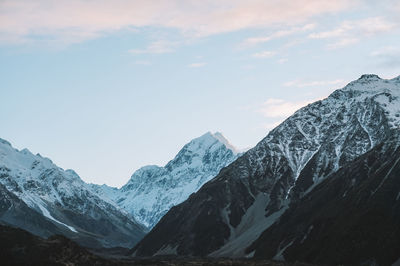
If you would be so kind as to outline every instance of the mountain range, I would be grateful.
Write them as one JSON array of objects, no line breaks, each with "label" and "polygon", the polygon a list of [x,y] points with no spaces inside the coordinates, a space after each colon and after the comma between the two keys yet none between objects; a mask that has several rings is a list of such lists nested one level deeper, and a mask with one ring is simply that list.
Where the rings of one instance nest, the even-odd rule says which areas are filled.
[{"label": "mountain range", "polygon": [[140,224],[131,216],[118,207],[114,202],[103,199],[97,194],[72,170],[64,170],[55,165],[50,159],[43,157],[39,154],[35,155],[26,149],[20,151],[12,147],[10,143],[4,140],[0,140],[0,188],[1,198],[0,221],[5,224],[19,227],[42,237],[47,237],[54,234],[62,234],[85,246],[96,247],[106,247],[119,246],[130,247],[143,237],[146,231],[145,227]]},{"label": "mountain range", "polygon": [[[301,108],[275,128],[253,148],[241,154],[219,133],[208,133],[187,143],[173,159],[164,166],[146,166],[136,171],[126,185],[118,189],[104,185],[87,184],[72,170],[63,170],[39,154],[34,155],[28,150],[16,150],[6,140],[0,140],[0,223],[24,229],[42,237],[61,234],[87,247],[130,247],[130,257],[171,256],[176,257],[247,258],[254,261],[268,259],[293,262],[300,261],[320,265],[396,265],[400,263],[400,77],[388,80],[367,73],[324,99]],[[83,252],[79,260],[96,259]]]},{"label": "mountain range", "polygon": [[57,166],[49,158],[43,158],[40,154],[34,155],[28,149],[18,150],[12,147],[10,143],[0,138],[0,193],[2,201],[0,207],[0,222],[21,228],[42,237],[48,237],[55,234],[61,234],[85,246],[94,248],[119,246],[130,248],[140,240],[145,234],[171,207],[180,203],[218,173],[221,168],[227,165],[238,157],[238,153],[232,145],[219,133],[213,134],[209,132],[193,140],[184,146],[180,152],[165,167],[153,166],[146,166],[135,172],[127,184],[119,189],[103,185],[87,184],[72,170],[65,170]]},{"label": "mountain range", "polygon": [[[371,262],[384,265],[393,262],[400,253],[398,242],[399,222],[398,188],[400,183],[396,156],[399,144],[400,108],[400,77],[390,80],[381,79],[376,75],[362,75],[359,79],[334,92],[327,98],[303,107],[270,132],[263,140],[232,163],[183,203],[172,208],[132,251],[135,256],[171,255],[192,256],[239,257],[253,257],[295,261],[301,259],[307,262],[333,264],[339,262],[362,264]],[[362,222],[362,217],[375,217],[378,224],[373,221]],[[346,234],[355,227],[358,231],[346,239]],[[373,249],[378,243],[384,246]],[[359,206],[363,207],[358,211],[353,211]],[[334,254],[341,254],[335,260]],[[370,232],[371,226],[376,232]]]}]

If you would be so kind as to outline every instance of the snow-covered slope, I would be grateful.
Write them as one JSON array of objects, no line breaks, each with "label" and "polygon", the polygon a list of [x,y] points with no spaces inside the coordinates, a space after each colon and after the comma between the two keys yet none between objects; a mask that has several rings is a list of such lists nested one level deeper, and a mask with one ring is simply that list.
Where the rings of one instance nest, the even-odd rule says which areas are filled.
[{"label": "snow-covered slope", "polygon": [[[28,149],[18,150],[13,148],[7,141],[0,139],[0,183],[4,188],[26,204],[21,207],[27,206],[42,216],[58,228],[57,230],[49,233],[63,233],[69,237],[77,240],[82,244],[89,246],[130,246],[139,240],[144,234],[144,228],[140,225],[128,214],[122,210],[111,201],[107,201],[92,191],[90,186],[83,182],[73,170],[64,170],[58,167],[48,158],[44,158],[38,154],[34,155]],[[14,209],[9,209],[15,213],[3,213],[0,220],[19,226],[16,220],[6,220],[20,210]],[[27,225],[23,228],[42,236],[49,236],[41,233],[46,230],[32,229],[41,227],[37,225],[32,226]],[[28,222],[32,217],[24,217]],[[8,202],[17,202],[13,200]]]},{"label": "snow-covered slope", "polygon": [[[257,238],[257,234],[267,229],[271,222],[260,224],[255,208],[264,210],[268,221],[277,220],[283,209],[303,198],[316,186],[337,170],[382,142],[400,128],[400,77],[390,80],[384,80],[375,75],[364,75],[352,82],[342,89],[336,91],[327,98],[304,107],[299,110],[273,130],[253,148],[240,157],[202,187],[197,193],[175,208],[171,209],[146,237],[132,251],[137,255],[152,255],[167,249],[174,250],[177,254],[188,255],[239,256],[244,256],[246,245]],[[264,202],[264,209],[258,206]],[[240,245],[240,238],[244,239]]]},{"label": "snow-covered slope", "polygon": [[131,214],[140,222],[150,228],[154,226],[169,209],[187,199],[191,194],[195,192],[205,183],[217,174],[221,169],[229,164],[237,158],[238,154],[236,150],[225,138],[221,133],[213,133],[208,132],[202,136],[191,141],[182,148],[173,160],[163,167],[155,166],[146,166],[136,171],[126,185],[119,189],[102,186],[93,185],[93,189],[106,198],[111,199],[124,209]]}]

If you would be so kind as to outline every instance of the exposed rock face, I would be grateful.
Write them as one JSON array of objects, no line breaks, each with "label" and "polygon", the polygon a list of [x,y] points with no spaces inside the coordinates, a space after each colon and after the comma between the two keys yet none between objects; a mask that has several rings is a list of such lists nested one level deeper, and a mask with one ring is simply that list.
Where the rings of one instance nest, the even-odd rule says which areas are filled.
[{"label": "exposed rock face", "polygon": [[246,256],[245,248],[258,238],[260,234],[275,222],[290,205],[299,202],[319,184],[325,180],[329,179],[330,175],[392,136],[394,130],[398,130],[400,123],[400,79],[384,80],[375,75],[363,75],[361,78],[334,92],[327,98],[302,108],[272,131],[262,141],[231,164],[183,203],[172,208],[153,229],[131,252],[138,256],[146,256],[158,254],[164,254],[228,256]]},{"label": "exposed rock face", "polygon": [[263,233],[259,239],[246,251],[253,254],[257,258],[284,259],[288,261],[303,261],[318,264],[327,264],[336,265],[340,264],[357,265],[391,265],[400,258],[400,136],[394,136],[351,163],[347,164],[290,207],[280,220]]},{"label": "exposed rock face", "polygon": [[155,166],[145,166],[135,172],[127,184],[120,189],[113,188],[106,186],[92,185],[96,191],[112,201],[125,210],[147,227],[152,228],[170,208],[180,203],[188,198],[191,194],[195,192],[205,183],[218,174],[221,169],[229,164],[238,157],[238,151],[219,133],[213,133],[208,132],[202,136],[191,141],[182,148],[173,160],[163,167]]},{"label": "exposed rock face", "polygon": [[133,245],[145,235],[145,228],[136,222],[129,214],[125,213],[117,206],[113,202],[102,199],[72,170],[64,170],[58,167],[49,160],[38,155],[34,155],[26,149],[19,151],[13,148],[10,143],[0,140],[0,199],[1,205],[0,220],[8,224],[22,228],[45,238],[53,234],[62,234],[87,246],[99,247],[122,246],[128,247]]}]

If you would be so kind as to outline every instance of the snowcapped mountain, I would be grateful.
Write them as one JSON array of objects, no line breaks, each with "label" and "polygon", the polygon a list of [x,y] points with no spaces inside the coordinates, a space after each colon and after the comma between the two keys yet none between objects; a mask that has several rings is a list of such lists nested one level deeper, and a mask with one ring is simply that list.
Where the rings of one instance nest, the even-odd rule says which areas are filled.
[{"label": "snowcapped mountain", "polygon": [[167,163],[164,167],[156,166],[146,166],[136,171],[126,185],[119,189],[104,186],[92,185],[98,194],[113,201],[128,212],[140,222],[150,228],[154,226],[169,209],[187,199],[191,194],[195,192],[205,183],[215,176],[221,169],[229,164],[238,157],[238,152],[225,138],[221,133],[211,133],[209,132],[198,138],[194,139],[183,147],[179,152],[174,159]]},{"label": "snowcapped mountain", "polygon": [[257,258],[307,262],[317,265],[397,265],[400,261],[400,137],[398,129],[392,136],[352,162],[343,166],[340,170],[334,173],[288,209],[279,221],[265,231],[251,246],[247,252]]},{"label": "snowcapped mountain", "polygon": [[83,182],[73,170],[64,170],[58,167],[50,160],[39,155],[34,155],[26,149],[20,151],[14,148],[7,141],[0,139],[0,170],[1,198],[3,205],[0,215],[0,220],[4,223],[20,227],[38,235],[46,237],[52,234],[63,234],[87,246],[105,247],[114,246],[130,246],[137,242],[144,234],[145,228],[140,225],[128,214],[122,210],[111,201],[103,199],[93,191],[90,186]]},{"label": "snowcapped mountain", "polygon": [[132,251],[137,256],[168,254],[211,256],[252,256],[245,251],[262,233],[276,222],[286,210],[299,202],[318,186],[343,167],[390,138],[400,129],[400,77],[390,80],[384,80],[375,75],[363,75],[357,80],[350,83],[345,87],[332,93],[328,98],[314,103],[300,109],[273,130],[252,149],[247,152],[221,171],[217,176],[207,183],[197,192],[181,204],[171,209],[152,230]]}]

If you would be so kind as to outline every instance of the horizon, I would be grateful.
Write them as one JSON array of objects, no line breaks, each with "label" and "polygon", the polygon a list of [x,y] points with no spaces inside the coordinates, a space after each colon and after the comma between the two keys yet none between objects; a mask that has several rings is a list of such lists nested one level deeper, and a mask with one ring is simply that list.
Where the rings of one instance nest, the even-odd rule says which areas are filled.
[{"label": "horizon", "polygon": [[370,1],[283,1],[278,3],[258,1],[211,2],[151,1],[147,3],[116,1],[110,4],[106,1],[88,2],[78,0],[51,4],[44,0],[33,3],[21,0],[0,2],[0,68],[2,72],[1,92],[5,100],[0,107],[3,138],[20,150],[25,148],[49,158],[62,169],[74,169],[85,182],[121,187],[128,181],[135,170],[147,165],[164,165],[175,156],[185,144],[207,132],[220,132],[238,149],[253,147],[272,129],[302,106],[325,97],[366,73],[373,73],[388,80],[400,75],[399,20],[400,4],[393,1],[374,3]]}]

